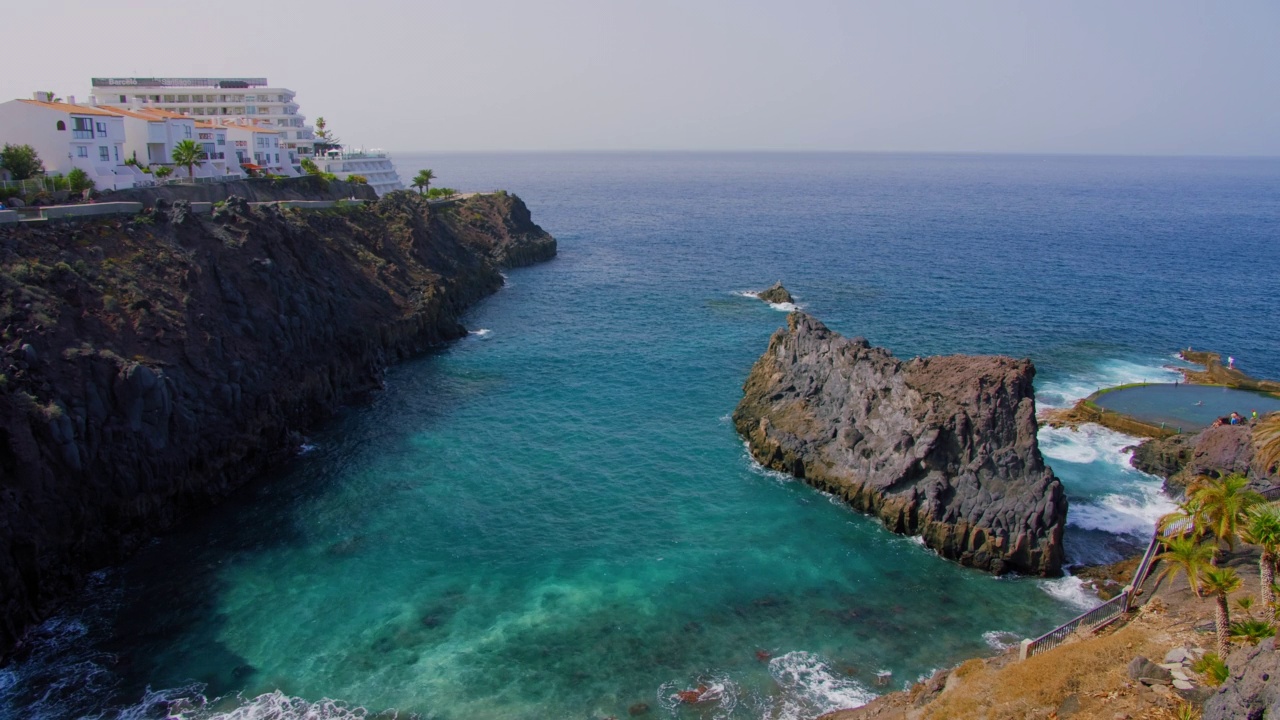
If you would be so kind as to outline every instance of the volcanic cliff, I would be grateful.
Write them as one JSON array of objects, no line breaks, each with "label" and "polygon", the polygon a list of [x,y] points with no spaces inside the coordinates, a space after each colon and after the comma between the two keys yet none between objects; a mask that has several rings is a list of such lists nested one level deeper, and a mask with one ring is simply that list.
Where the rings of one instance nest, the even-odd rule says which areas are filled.
[{"label": "volcanic cliff", "polygon": [[789,315],[787,328],[777,331],[745,382],[744,395],[733,416],[737,431],[746,438],[753,457],[765,466],[794,474],[814,486],[841,496],[855,508],[876,515],[894,532],[922,536],[926,545],[948,558],[989,571],[1053,575],[1061,570],[1067,501],[1061,484],[1044,462],[1038,447],[1033,388],[1034,367],[1029,361],[993,356],[944,356],[900,361],[861,338],[847,340],[803,312]]},{"label": "volcanic cliff", "polygon": [[536,225],[520,199],[502,192],[434,206],[413,193],[399,192],[367,206],[314,211],[284,210],[231,198],[206,217],[195,216],[184,202],[128,218],[0,229],[0,635],[0,653],[12,648],[24,631],[80,585],[86,571],[114,562],[188,512],[197,511],[296,452],[302,432],[360,393],[377,388],[388,364],[466,334],[458,319],[463,310],[503,285],[500,268],[548,260],[556,254],[556,241]]}]

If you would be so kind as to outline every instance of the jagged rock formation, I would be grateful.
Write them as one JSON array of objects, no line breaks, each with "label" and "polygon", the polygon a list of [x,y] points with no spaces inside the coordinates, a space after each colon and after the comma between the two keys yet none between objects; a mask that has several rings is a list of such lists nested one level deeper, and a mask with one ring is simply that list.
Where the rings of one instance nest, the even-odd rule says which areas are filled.
[{"label": "jagged rock formation", "polygon": [[1219,477],[1230,474],[1241,474],[1250,478],[1250,488],[1261,492],[1270,490],[1277,486],[1277,478],[1268,475],[1255,461],[1251,424],[1208,427],[1198,433],[1178,435],[1160,439],[1149,439],[1134,447],[1130,462],[1136,469],[1165,478],[1165,491],[1175,495],[1181,494],[1189,483],[1199,476]]},{"label": "jagged rock formation", "polygon": [[794,299],[786,288],[782,285],[781,281],[777,281],[773,286],[761,292],[757,293],[757,297],[769,303],[779,304],[786,303],[794,303]]},{"label": "jagged rock formation", "polygon": [[805,313],[790,314],[787,329],[777,331],[745,382],[743,398],[733,415],[737,431],[747,439],[751,453],[762,465],[794,474],[814,486],[839,495],[857,509],[876,515],[894,532],[922,536],[927,546],[960,563],[999,573],[1013,571],[1039,575],[1058,574],[1063,558],[1062,537],[1068,505],[1061,484],[1044,462],[1037,445],[1032,363],[1003,357],[948,356],[899,361],[884,349],[871,347],[864,338],[845,339]]},{"label": "jagged rock formation", "polygon": [[386,365],[466,333],[457,318],[466,308],[503,285],[499,267],[549,259],[556,251],[554,239],[534,224],[520,199],[503,194],[476,197],[438,210],[413,193],[394,193],[369,207],[313,212],[259,208],[231,199],[212,216],[194,216],[185,201],[138,217],[0,229],[0,565],[0,653],[12,647],[26,628],[78,587],[86,571],[114,562],[186,513],[201,509],[294,453],[303,431],[361,392],[378,388]]}]

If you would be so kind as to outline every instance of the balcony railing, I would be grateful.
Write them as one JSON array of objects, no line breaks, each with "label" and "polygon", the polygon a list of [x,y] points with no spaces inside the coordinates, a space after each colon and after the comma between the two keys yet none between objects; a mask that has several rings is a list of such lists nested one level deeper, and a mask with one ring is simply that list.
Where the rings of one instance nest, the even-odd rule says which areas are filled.
[{"label": "balcony railing", "polygon": [[94,135],[92,130],[73,130],[73,139],[92,139]]}]

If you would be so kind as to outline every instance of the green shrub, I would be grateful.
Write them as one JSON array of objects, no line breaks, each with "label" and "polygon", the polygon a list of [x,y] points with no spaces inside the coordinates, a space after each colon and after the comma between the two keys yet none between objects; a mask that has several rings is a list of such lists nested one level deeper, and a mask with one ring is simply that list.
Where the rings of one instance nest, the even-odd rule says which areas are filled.
[{"label": "green shrub", "polygon": [[73,192],[82,192],[85,190],[92,190],[96,185],[95,181],[81,168],[74,168],[67,174],[68,189]]},{"label": "green shrub", "polygon": [[347,177],[347,182],[358,184],[368,184],[368,179],[364,176],[356,174],[352,174]]},{"label": "green shrub", "polygon": [[1222,684],[1227,678],[1229,673],[1224,661],[1216,653],[1208,652],[1191,666],[1193,670],[1202,675],[1207,685],[1215,687]]}]

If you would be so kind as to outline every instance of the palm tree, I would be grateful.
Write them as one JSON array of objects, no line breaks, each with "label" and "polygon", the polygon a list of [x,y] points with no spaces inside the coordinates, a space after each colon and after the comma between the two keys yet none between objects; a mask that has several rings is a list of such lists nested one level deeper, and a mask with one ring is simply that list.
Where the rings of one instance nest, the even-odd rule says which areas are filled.
[{"label": "palm tree", "polygon": [[201,164],[204,154],[203,149],[192,140],[187,139],[177,142],[172,152],[172,158],[175,164],[187,167],[189,177],[194,179],[193,168],[196,165]]},{"label": "palm tree", "polygon": [[1225,544],[1228,549],[1233,549],[1247,518],[1249,509],[1265,501],[1261,495],[1247,488],[1248,479],[1239,473],[1218,478],[1200,477],[1188,488],[1189,493],[1202,507],[1207,530],[1212,532],[1220,545]]},{"label": "palm tree", "polygon": [[1203,504],[1194,497],[1188,497],[1182,502],[1177,504],[1177,510],[1161,517],[1157,524],[1157,528],[1163,534],[1171,536],[1191,536],[1198,539],[1203,536],[1203,531],[1207,521],[1205,517]]},{"label": "palm tree", "polygon": [[1271,469],[1280,461],[1280,411],[1268,415],[1255,424],[1253,430],[1252,437],[1255,449],[1255,461],[1264,474],[1269,474]]},{"label": "palm tree", "polygon": [[1187,535],[1164,536],[1161,540],[1165,547],[1165,551],[1156,556],[1155,561],[1166,563],[1156,578],[1157,584],[1167,577],[1172,581],[1180,572],[1186,575],[1190,586],[1197,597],[1201,597],[1199,585],[1199,577],[1203,569],[1210,566],[1210,562],[1214,555],[1214,549],[1210,544],[1201,542],[1198,537]]},{"label": "palm tree", "polygon": [[1269,618],[1274,618],[1276,613],[1275,598],[1273,591],[1276,556],[1280,553],[1280,506],[1273,504],[1266,504],[1253,508],[1249,513],[1247,523],[1242,532],[1242,539],[1247,543],[1259,546],[1261,550],[1259,561],[1262,605]]},{"label": "palm tree", "polygon": [[420,194],[424,194],[431,183],[436,177],[431,169],[424,169],[417,174],[412,182],[412,186],[420,190]]},{"label": "palm tree", "polygon": [[1215,597],[1216,601],[1215,613],[1215,627],[1217,635],[1217,652],[1219,657],[1226,658],[1227,654],[1230,625],[1229,610],[1226,596],[1240,588],[1242,582],[1233,568],[1221,568],[1211,567],[1204,570],[1201,574],[1201,581],[1206,591]]}]

